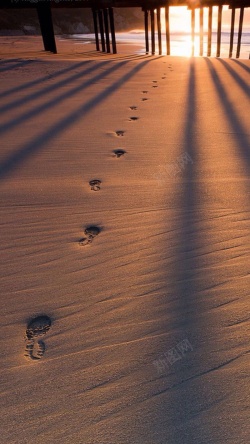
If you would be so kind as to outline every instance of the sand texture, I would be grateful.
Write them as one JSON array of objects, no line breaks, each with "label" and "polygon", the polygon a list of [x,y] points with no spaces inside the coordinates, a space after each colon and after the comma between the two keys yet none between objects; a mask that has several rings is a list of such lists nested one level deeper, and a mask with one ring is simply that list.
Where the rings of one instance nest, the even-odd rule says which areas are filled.
[{"label": "sand texture", "polygon": [[98,55],[93,50],[75,53],[68,42],[58,56],[42,53],[40,39],[20,39],[20,45],[5,37],[0,39],[0,94],[1,194],[1,323],[0,332],[1,354],[1,444],[208,444],[248,444],[250,435],[249,326],[249,298],[250,276],[249,258],[250,200],[249,180],[250,166],[249,83],[250,62],[246,60],[139,56],[122,53],[116,56]]}]

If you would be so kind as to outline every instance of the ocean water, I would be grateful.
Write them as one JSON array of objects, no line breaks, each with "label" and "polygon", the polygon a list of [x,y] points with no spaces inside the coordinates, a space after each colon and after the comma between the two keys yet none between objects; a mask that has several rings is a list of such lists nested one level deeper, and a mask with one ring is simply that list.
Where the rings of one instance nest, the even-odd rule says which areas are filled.
[{"label": "ocean water", "polygon": [[[130,32],[116,33],[116,39],[119,53],[123,52],[122,44],[131,44],[131,50],[133,53],[133,44],[134,46],[134,52],[142,54],[145,53],[145,38],[143,30],[135,30]],[[176,56],[184,56],[188,57],[192,55],[192,42],[190,33],[182,33],[172,32],[170,36],[170,45],[171,55]],[[241,40],[241,45],[240,58],[245,59],[249,59],[250,49],[250,32],[243,32]],[[221,50],[220,57],[224,58],[228,58],[229,52],[230,36],[230,32],[221,32]],[[94,40],[94,34],[81,34],[70,36],[77,44],[85,44]],[[212,31],[211,54],[212,58],[216,56],[217,46],[217,33]],[[194,55],[199,56],[200,47],[199,34],[196,32],[194,43]],[[207,56],[207,34],[204,33],[203,44],[203,56]],[[236,54],[238,35],[235,31],[234,38],[234,44],[232,57],[236,58]],[[163,55],[166,54],[166,37],[165,33],[162,33],[162,51]],[[156,33],[155,37],[156,47],[156,55],[158,51],[158,39]],[[150,46],[150,52],[151,50],[151,44]]]}]

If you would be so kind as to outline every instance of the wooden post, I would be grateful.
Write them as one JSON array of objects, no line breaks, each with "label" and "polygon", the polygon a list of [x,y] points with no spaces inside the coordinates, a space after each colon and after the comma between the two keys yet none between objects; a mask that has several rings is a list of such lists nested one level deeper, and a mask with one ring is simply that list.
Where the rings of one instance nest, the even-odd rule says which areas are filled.
[{"label": "wooden post", "polygon": [[211,45],[212,29],[212,13],[213,7],[211,6],[209,6],[208,24],[208,39],[207,56],[210,57],[211,55]]},{"label": "wooden post", "polygon": [[144,19],[145,35],[145,42],[146,54],[150,53],[149,52],[149,37],[148,20],[148,11],[149,10],[145,9],[144,14]]},{"label": "wooden post", "polygon": [[94,26],[95,40],[96,46],[96,50],[98,51],[100,50],[99,41],[98,33],[97,18],[97,14],[95,8],[92,8],[93,22]]},{"label": "wooden post", "polygon": [[116,54],[117,52],[116,42],[115,31],[114,19],[113,8],[108,8],[109,14],[110,28],[111,34],[112,46],[113,54]]},{"label": "wooden post", "polygon": [[49,51],[55,53],[56,55],[57,51],[55,40],[53,25],[51,9],[50,3],[46,1],[42,2],[39,2],[36,7],[37,12],[40,25],[43,42],[45,51]]},{"label": "wooden post", "polygon": [[192,49],[191,54],[193,58],[194,55],[194,51],[195,35],[195,9],[193,8],[191,8],[191,35],[192,33],[191,39]]},{"label": "wooden post", "polygon": [[157,9],[157,22],[158,38],[158,50],[160,56],[162,53],[162,44],[161,27],[161,9],[159,6]]},{"label": "wooden post", "polygon": [[217,33],[217,48],[216,57],[220,57],[221,45],[221,29],[222,15],[222,11],[223,7],[224,6],[220,5],[218,7],[218,16]]},{"label": "wooden post", "polygon": [[240,55],[241,43],[242,30],[244,14],[244,7],[240,8],[240,14],[239,23],[238,36],[237,49],[236,54],[236,58],[239,58]]},{"label": "wooden post", "polygon": [[169,14],[169,6],[168,4],[165,8],[165,16],[166,34],[166,54],[169,55],[170,55],[170,31]]},{"label": "wooden post", "polygon": [[152,50],[151,52],[153,56],[155,53],[155,24],[154,9],[152,9],[150,10],[151,24],[151,38]]},{"label": "wooden post", "polygon": [[105,52],[105,41],[104,34],[103,19],[103,15],[102,10],[99,9],[98,12],[99,27],[101,39],[102,52]]},{"label": "wooden post", "polygon": [[199,34],[200,40],[200,50],[199,55],[202,56],[203,56],[203,44],[204,32],[203,25],[204,11],[203,7],[200,7],[200,36]]},{"label": "wooden post", "polygon": [[110,46],[109,29],[108,16],[108,12],[107,8],[104,8],[103,11],[104,20],[104,24],[106,40],[106,45],[107,53],[110,53]]},{"label": "wooden post", "polygon": [[232,10],[231,19],[231,24],[230,39],[229,56],[230,59],[232,57],[233,49],[234,32],[235,16],[235,9],[233,6]]}]

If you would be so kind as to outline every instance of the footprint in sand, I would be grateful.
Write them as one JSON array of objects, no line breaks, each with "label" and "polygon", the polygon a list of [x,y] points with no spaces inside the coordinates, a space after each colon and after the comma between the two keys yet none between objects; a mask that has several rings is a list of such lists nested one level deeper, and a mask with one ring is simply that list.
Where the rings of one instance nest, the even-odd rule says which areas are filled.
[{"label": "footprint in sand", "polygon": [[153,80],[152,83],[157,83],[157,80]]},{"label": "footprint in sand", "polygon": [[91,190],[95,191],[99,191],[101,187],[101,180],[95,179],[90,181],[89,180],[89,184],[91,188]]},{"label": "footprint in sand", "polygon": [[45,352],[46,348],[44,342],[40,338],[44,336],[47,333],[51,326],[51,319],[46,315],[42,315],[32,319],[27,325],[26,334],[26,346],[25,355],[31,359],[36,360],[41,359]]},{"label": "footprint in sand", "polygon": [[137,106],[130,106],[129,108],[132,110],[137,110]]},{"label": "footprint in sand", "polygon": [[147,98],[142,98],[141,101],[146,101],[150,99]]},{"label": "footprint in sand", "polygon": [[139,119],[139,117],[133,116],[129,118],[129,121],[135,121]]},{"label": "footprint in sand", "polygon": [[157,88],[159,86],[157,85],[152,85],[152,88]]},{"label": "footprint in sand", "polygon": [[162,79],[166,79],[165,75],[164,77],[163,75]]},{"label": "footprint in sand", "polygon": [[79,243],[80,246],[84,246],[90,244],[94,239],[100,232],[101,231],[99,227],[94,226],[90,226],[86,228],[84,232],[85,236],[85,237],[80,240]]},{"label": "footprint in sand", "polygon": [[143,94],[147,94],[149,92],[147,90],[143,90],[142,93]]},{"label": "footprint in sand", "polygon": [[119,158],[125,154],[126,152],[125,150],[121,149],[117,149],[113,151],[115,157]]},{"label": "footprint in sand", "polygon": [[118,137],[120,137],[124,136],[125,131],[121,130],[118,130],[116,131],[115,132]]}]

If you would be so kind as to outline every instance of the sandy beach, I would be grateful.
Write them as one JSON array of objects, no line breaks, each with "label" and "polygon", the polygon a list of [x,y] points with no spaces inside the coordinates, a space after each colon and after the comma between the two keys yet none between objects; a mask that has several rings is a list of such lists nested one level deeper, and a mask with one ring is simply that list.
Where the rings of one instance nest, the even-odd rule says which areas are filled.
[{"label": "sandy beach", "polygon": [[8,444],[206,444],[248,444],[250,435],[249,326],[249,300],[250,274],[249,259],[250,199],[249,60],[172,57],[131,54],[126,46],[116,55],[98,54],[90,44],[84,49],[70,41],[57,41],[59,55],[43,53],[40,37],[0,37],[1,253],[1,367],[1,444]]}]

